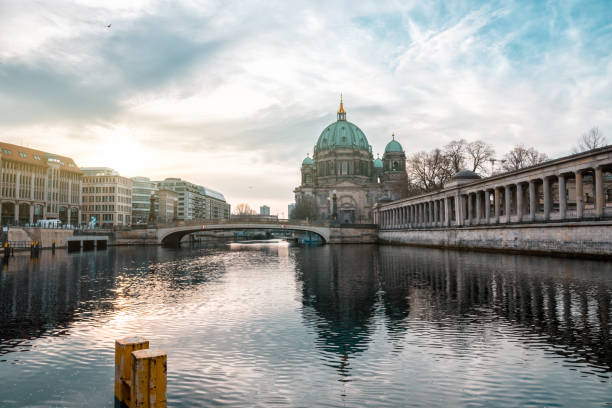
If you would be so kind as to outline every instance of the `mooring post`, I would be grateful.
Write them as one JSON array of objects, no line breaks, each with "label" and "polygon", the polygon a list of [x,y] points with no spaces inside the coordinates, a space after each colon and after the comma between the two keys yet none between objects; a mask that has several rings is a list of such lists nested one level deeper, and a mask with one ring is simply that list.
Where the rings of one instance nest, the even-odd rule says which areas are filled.
[{"label": "mooring post", "polygon": [[115,407],[119,407],[124,408],[133,406],[130,402],[132,383],[132,371],[133,361],[132,352],[149,348],[149,341],[140,337],[129,337],[115,341],[115,384],[114,388],[115,400]]},{"label": "mooring post", "polygon": [[133,383],[131,389],[131,398],[133,408],[166,408],[166,389],[167,367],[167,357],[165,352],[160,350],[139,350],[132,352],[133,361],[132,374]]}]

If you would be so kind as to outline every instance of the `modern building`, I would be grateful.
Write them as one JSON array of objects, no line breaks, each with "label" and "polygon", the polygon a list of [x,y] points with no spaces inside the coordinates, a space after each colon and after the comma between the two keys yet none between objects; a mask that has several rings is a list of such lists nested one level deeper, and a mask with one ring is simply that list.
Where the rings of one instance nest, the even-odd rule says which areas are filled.
[{"label": "modern building", "polygon": [[9,225],[33,223],[40,219],[59,219],[65,224],[78,225],[81,197],[82,173],[71,158],[7,143],[0,142],[0,213],[1,225]]},{"label": "modern building", "polygon": [[295,203],[290,203],[292,204],[288,204],[288,206],[287,219],[291,219],[293,214],[293,212],[295,209]]},{"label": "modern building", "polygon": [[194,184],[179,178],[166,178],[165,180],[158,182],[158,188],[176,192],[178,196],[178,203],[177,220],[185,220],[202,219],[206,218],[206,201],[200,190],[200,186]]},{"label": "modern building", "polygon": [[108,167],[85,167],[80,169],[83,173],[82,202],[82,215],[81,222],[88,224],[95,219],[95,226],[102,227],[109,227],[122,225],[127,226],[131,225],[133,181],[126,177],[120,176],[118,172]]},{"label": "modern building", "polygon": [[179,201],[179,197],[177,193],[171,190],[161,189],[156,192],[154,196],[155,207],[155,219],[157,223],[166,223],[175,221],[178,217]]},{"label": "modern building", "polygon": [[206,200],[206,206],[207,210],[206,219],[228,219],[230,216],[231,206],[226,202],[225,198],[222,193],[218,192],[207,187],[200,186],[200,190],[204,196]]},{"label": "modern building", "polygon": [[354,124],[346,120],[346,113],[341,99],[336,121],[324,128],[314,147],[313,159],[308,156],[303,160],[301,168],[301,185],[294,190],[297,207],[303,199],[312,199],[317,212],[315,218],[343,223],[373,223],[372,209],[375,203],[399,199],[408,196],[407,174],[405,167],[406,156],[402,147],[393,134],[391,141],[386,145],[383,157],[374,159],[371,146],[362,130]]},{"label": "modern building", "polygon": [[270,215],[270,207],[266,205],[262,205],[261,207],[260,205],[260,215]]},{"label": "modern building", "polygon": [[151,208],[152,198],[156,193],[158,189],[157,186],[157,182],[153,181],[146,177],[132,177],[133,184],[132,195],[132,224],[148,224],[151,220]]}]

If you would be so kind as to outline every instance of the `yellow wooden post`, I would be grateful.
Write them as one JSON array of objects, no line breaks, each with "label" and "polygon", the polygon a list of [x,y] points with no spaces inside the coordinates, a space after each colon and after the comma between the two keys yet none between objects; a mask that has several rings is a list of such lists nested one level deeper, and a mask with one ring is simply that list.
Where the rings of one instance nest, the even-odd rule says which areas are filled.
[{"label": "yellow wooden post", "polygon": [[131,354],[134,351],[141,350],[149,348],[149,341],[140,337],[129,337],[115,341],[115,384],[114,388],[115,398],[115,407],[131,407],[130,400],[132,384],[132,362],[133,358]]},{"label": "yellow wooden post", "polygon": [[133,371],[132,375],[133,383],[131,389],[131,408],[166,408],[166,402],[167,357],[165,352],[160,350],[140,350],[132,352],[133,362]]}]

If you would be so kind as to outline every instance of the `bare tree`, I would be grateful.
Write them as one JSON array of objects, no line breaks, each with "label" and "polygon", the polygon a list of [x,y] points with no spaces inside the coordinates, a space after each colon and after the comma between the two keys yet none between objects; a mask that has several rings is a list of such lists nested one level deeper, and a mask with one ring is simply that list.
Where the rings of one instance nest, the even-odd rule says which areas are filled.
[{"label": "bare tree", "polygon": [[481,140],[477,140],[466,144],[465,148],[468,159],[470,162],[472,171],[482,174],[487,174],[488,172],[486,165],[494,155],[495,151],[491,145]]},{"label": "bare tree", "polygon": [[296,204],[292,212],[289,216],[290,219],[311,220],[315,220],[318,214],[316,202],[314,197],[310,196],[302,196],[298,201],[297,199]]},{"label": "bare tree", "polygon": [[449,162],[451,168],[454,174],[461,170],[465,169],[466,158],[467,150],[467,142],[463,139],[460,140],[452,141],[444,147],[444,154]]},{"label": "bare tree", "polygon": [[601,132],[597,126],[593,127],[587,132],[583,134],[579,137],[577,146],[573,150],[574,153],[577,153],[595,149],[601,147],[606,146],[608,143],[606,136]]},{"label": "bare tree", "polygon": [[429,191],[441,188],[446,181],[452,176],[452,164],[448,156],[439,149],[435,149],[430,152],[419,152],[411,155],[407,161],[407,168],[408,176],[411,181],[411,184],[415,186],[423,192]]},{"label": "bare tree", "polygon": [[236,205],[235,210],[235,214],[240,216],[247,215],[253,215],[257,213],[247,204],[245,203],[241,203]]},{"label": "bare tree", "polygon": [[513,171],[541,163],[549,159],[546,154],[539,152],[532,147],[528,148],[522,145],[517,145],[509,152],[504,155],[504,160],[502,166],[505,171]]}]

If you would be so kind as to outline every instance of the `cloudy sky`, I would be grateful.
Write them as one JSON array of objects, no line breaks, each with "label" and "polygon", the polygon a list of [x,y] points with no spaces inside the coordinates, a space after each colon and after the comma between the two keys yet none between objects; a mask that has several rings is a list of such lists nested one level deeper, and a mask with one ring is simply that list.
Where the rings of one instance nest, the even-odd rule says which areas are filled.
[{"label": "cloudy sky", "polygon": [[375,152],[382,152],[393,131],[408,153],[439,147],[456,138],[492,142],[499,156],[519,142],[534,147],[554,157],[568,153],[581,133],[596,125],[612,140],[612,4],[607,0],[592,2],[554,1],[374,1],[248,1],[0,0],[0,140],[74,157],[79,166],[110,166],[127,176],[179,177],[222,191],[230,203],[269,204],[278,215],[286,215],[293,189],[299,182],[299,165],[326,125],[335,120],[339,94],[343,92],[347,117],[364,131]]}]

